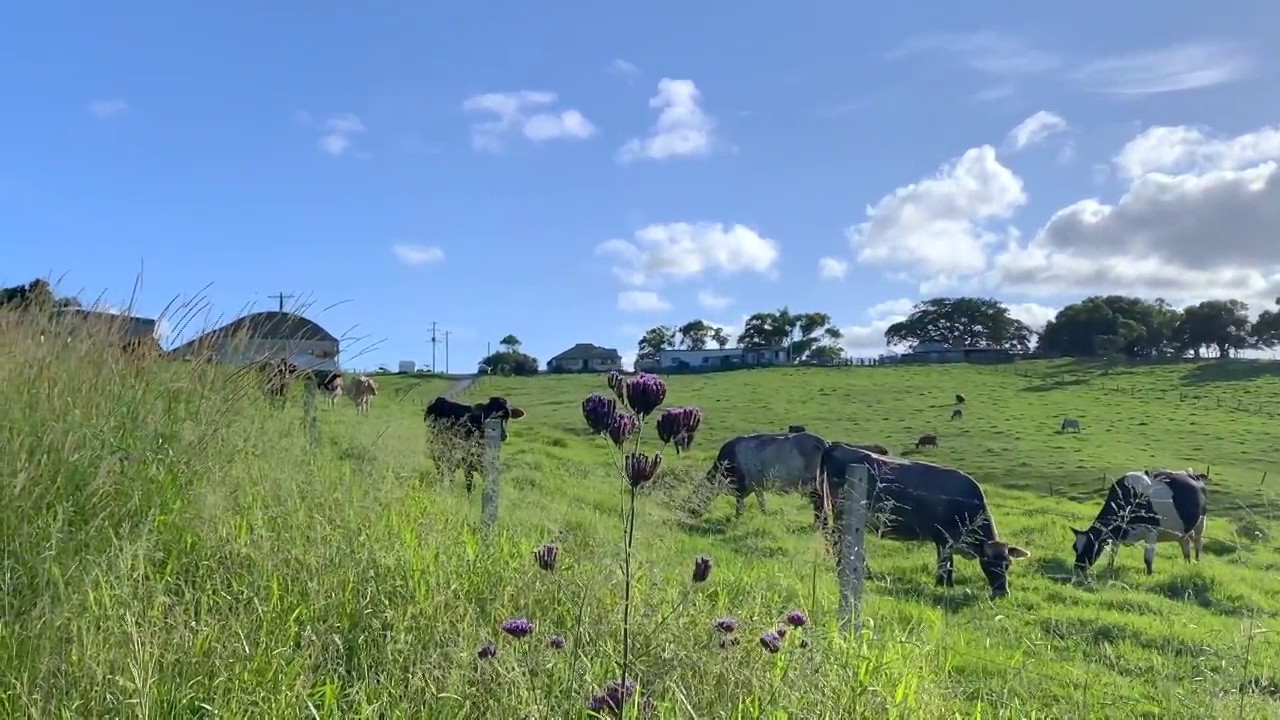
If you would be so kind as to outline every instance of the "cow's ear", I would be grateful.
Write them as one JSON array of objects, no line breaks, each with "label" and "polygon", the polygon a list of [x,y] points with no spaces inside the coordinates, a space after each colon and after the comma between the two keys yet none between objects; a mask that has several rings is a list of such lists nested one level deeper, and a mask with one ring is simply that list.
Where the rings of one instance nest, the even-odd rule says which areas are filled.
[{"label": "cow's ear", "polygon": [[519,419],[524,417],[526,413],[520,408],[516,407],[512,407],[510,410],[510,419]]},{"label": "cow's ear", "polygon": [[484,412],[487,408],[487,403],[477,403],[472,406],[472,410],[479,412]]},{"label": "cow's ear", "polygon": [[1027,550],[1017,546],[1009,545],[1008,548],[1008,553],[1011,559],[1025,559],[1030,557],[1031,553]]}]

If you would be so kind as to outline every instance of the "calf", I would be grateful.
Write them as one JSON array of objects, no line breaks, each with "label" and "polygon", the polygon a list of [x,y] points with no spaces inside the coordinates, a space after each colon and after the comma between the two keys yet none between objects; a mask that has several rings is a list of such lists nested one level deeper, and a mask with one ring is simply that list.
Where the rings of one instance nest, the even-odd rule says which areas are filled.
[{"label": "calf", "polygon": [[1073,430],[1077,433],[1081,431],[1081,428],[1079,420],[1074,418],[1063,418],[1061,425],[1060,432],[1066,432],[1069,430]]},{"label": "calf", "polygon": [[297,365],[282,357],[274,361],[268,360],[261,361],[258,366],[263,372],[265,376],[264,383],[264,391],[275,405],[282,403],[287,394],[291,382],[297,377],[299,370]]},{"label": "calf", "polygon": [[806,427],[803,425],[790,425],[787,432],[790,433],[801,433],[806,432]]},{"label": "calf", "polygon": [[937,552],[936,585],[953,587],[953,552],[959,550],[963,555],[976,558],[989,584],[992,597],[1008,595],[1007,573],[1012,561],[1029,557],[1030,552],[1000,540],[981,487],[975,479],[961,471],[932,464],[887,456],[843,444],[833,444],[824,451],[821,469],[824,477],[822,491],[815,499],[815,513],[820,513],[825,527],[826,508],[832,508],[836,530],[834,539],[838,544],[845,507],[840,499],[852,465],[867,466],[868,529],[887,539],[908,542],[933,542]]},{"label": "calf", "polygon": [[472,493],[474,486],[473,475],[483,474],[481,445],[484,435],[484,424],[490,419],[500,419],[500,440],[504,442],[508,439],[508,421],[523,418],[526,414],[522,409],[510,405],[505,398],[494,396],[484,403],[468,405],[452,401],[444,397],[438,397],[425,407],[423,419],[435,432],[435,457],[438,469],[449,474],[454,468],[448,464],[444,450],[452,444],[459,451],[461,468],[464,473],[467,493]]},{"label": "calf", "polygon": [[371,399],[377,395],[377,386],[375,381],[367,376],[363,375],[359,375],[353,380],[351,391],[351,396],[356,405],[357,414],[368,414]]},{"label": "calf", "polygon": [[933,434],[929,434],[920,437],[915,444],[916,449],[919,449],[929,447],[938,448],[938,443],[937,436]]},{"label": "calf", "polygon": [[316,377],[317,388],[323,393],[328,406],[333,407],[342,395],[344,380],[341,372],[319,372]]},{"label": "calf", "polygon": [[1205,478],[1190,471],[1178,472],[1156,470],[1153,477],[1141,472],[1129,472],[1112,484],[1101,509],[1089,529],[1085,531],[1070,528],[1074,534],[1075,571],[1083,576],[1111,543],[1117,542],[1123,545],[1145,542],[1144,562],[1147,575],[1152,574],[1157,542],[1179,541],[1185,561],[1190,562],[1193,544],[1197,563],[1201,555],[1207,508]]},{"label": "calf", "polygon": [[962,394],[955,394],[955,400],[956,404],[960,404],[961,405],[965,404],[966,400],[965,396]]},{"label": "calf", "polygon": [[[821,437],[808,431],[799,433],[742,435],[728,441],[722,445],[715,462],[705,475],[708,484],[714,485],[727,478],[736,498],[736,515],[741,516],[745,510],[746,498],[755,492],[762,513],[766,511],[764,493],[768,489],[802,490],[809,493],[817,484],[822,454],[829,443]],[[694,514],[701,514],[704,507]]]},{"label": "calf", "polygon": [[963,410],[958,407],[953,410],[950,419],[951,421],[962,420],[963,416]]}]

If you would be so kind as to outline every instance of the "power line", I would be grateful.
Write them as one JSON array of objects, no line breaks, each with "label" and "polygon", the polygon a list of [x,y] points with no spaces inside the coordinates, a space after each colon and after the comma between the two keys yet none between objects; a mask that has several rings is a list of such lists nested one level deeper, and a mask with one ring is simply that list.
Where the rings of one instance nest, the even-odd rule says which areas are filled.
[{"label": "power line", "polygon": [[273,295],[266,296],[271,299],[278,299],[278,308],[280,312],[284,312],[284,301],[287,299],[291,299],[296,296],[292,294],[286,294],[282,292]]}]

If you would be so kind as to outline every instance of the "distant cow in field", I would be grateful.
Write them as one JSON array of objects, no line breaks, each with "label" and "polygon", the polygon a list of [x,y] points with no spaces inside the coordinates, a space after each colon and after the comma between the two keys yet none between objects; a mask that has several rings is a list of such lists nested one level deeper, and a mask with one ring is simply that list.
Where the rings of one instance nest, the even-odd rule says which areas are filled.
[{"label": "distant cow in field", "polygon": [[961,394],[955,394],[955,400],[956,404],[961,405],[966,404],[966,399],[965,395]]},{"label": "distant cow in field", "polygon": [[1195,561],[1199,561],[1203,545],[1207,506],[1205,483],[1206,476],[1188,471],[1157,470],[1153,477],[1141,472],[1129,472],[1112,484],[1101,509],[1089,529],[1085,531],[1074,529],[1075,572],[1084,575],[1112,542],[1127,545],[1145,542],[1144,562],[1147,575],[1152,574],[1157,542],[1180,542],[1184,560],[1190,563],[1194,546]]},{"label": "distant cow in field", "polygon": [[958,550],[962,555],[977,559],[990,587],[993,598],[1008,595],[1007,573],[1013,561],[1030,557],[1030,552],[1000,540],[981,487],[975,479],[961,471],[928,463],[890,457],[840,444],[831,444],[824,453],[822,462],[823,490],[814,496],[815,509],[826,526],[826,508],[831,508],[835,542],[839,542],[845,508],[841,499],[852,466],[867,466],[868,529],[887,539],[908,542],[933,542],[937,553],[936,585],[953,587],[953,553]]},{"label": "distant cow in field", "polygon": [[1073,430],[1077,433],[1081,431],[1081,428],[1079,420],[1074,418],[1064,418],[1062,421],[1060,431],[1065,433],[1069,430]]},{"label": "distant cow in field", "polygon": [[790,433],[801,433],[806,432],[806,427],[803,425],[790,425],[787,432]]},{"label": "distant cow in field", "polygon": [[474,486],[474,475],[483,473],[482,460],[482,445],[485,421],[496,418],[500,420],[500,440],[504,442],[508,439],[508,421],[523,418],[526,414],[522,409],[512,406],[505,398],[494,396],[486,402],[468,406],[439,396],[426,406],[423,418],[432,428],[435,434],[432,450],[439,470],[443,473],[450,473],[453,469],[446,458],[448,450],[457,450],[468,493],[472,493]]},{"label": "distant cow in field", "polygon": [[369,410],[371,399],[377,395],[377,383],[371,378],[364,375],[359,375],[353,380],[350,392],[352,399],[355,403],[358,414],[367,414]]},{"label": "distant cow in field", "polygon": [[916,450],[929,447],[938,448],[938,440],[935,434],[922,435],[916,442],[915,445]]},{"label": "distant cow in field", "polygon": [[291,383],[299,374],[299,367],[285,358],[279,358],[275,360],[264,360],[258,363],[258,367],[264,375],[264,391],[274,404],[279,404],[283,403]]},{"label": "distant cow in field", "polygon": [[[714,485],[727,478],[736,499],[736,515],[741,516],[745,510],[746,498],[755,492],[762,513],[766,511],[764,492],[771,489],[812,491],[817,485],[822,455],[829,443],[823,438],[808,431],[799,433],[742,435],[727,441],[721,448],[714,463],[706,475],[707,484]],[[694,513],[699,515],[705,507]]]},{"label": "distant cow in field", "polygon": [[963,410],[958,407],[952,411],[950,419],[952,421],[959,420],[963,420]]},{"label": "distant cow in field", "polygon": [[317,388],[322,392],[329,407],[333,407],[336,403],[343,393],[344,380],[341,372],[321,372],[317,374],[316,380]]}]

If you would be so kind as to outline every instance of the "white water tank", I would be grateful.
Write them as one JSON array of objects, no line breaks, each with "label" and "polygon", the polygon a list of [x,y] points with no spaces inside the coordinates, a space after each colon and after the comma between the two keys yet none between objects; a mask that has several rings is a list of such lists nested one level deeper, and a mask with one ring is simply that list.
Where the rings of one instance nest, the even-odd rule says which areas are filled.
[{"label": "white water tank", "polygon": [[398,365],[398,371],[401,373],[413,373],[416,368],[416,363],[411,360],[401,360]]}]

